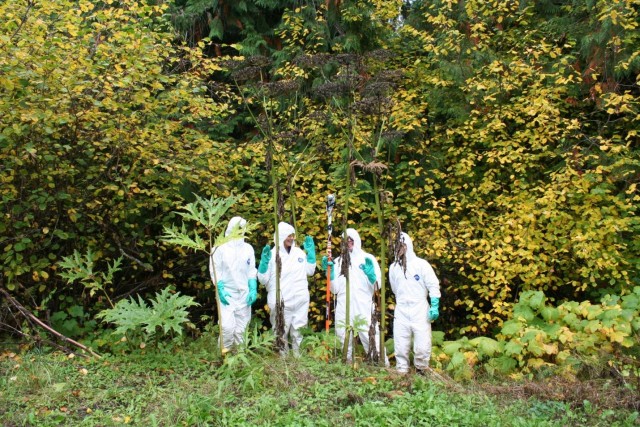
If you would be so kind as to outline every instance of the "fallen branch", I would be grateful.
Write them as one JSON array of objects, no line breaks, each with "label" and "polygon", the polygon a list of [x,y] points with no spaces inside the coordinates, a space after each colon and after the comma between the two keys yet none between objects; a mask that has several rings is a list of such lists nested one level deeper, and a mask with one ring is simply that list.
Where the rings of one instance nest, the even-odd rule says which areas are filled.
[{"label": "fallen branch", "polygon": [[39,319],[23,306],[4,289],[0,287],[0,292],[7,300],[10,303],[24,316],[53,335],[57,338],[73,345],[85,351],[95,357],[100,358],[102,357],[89,348],[78,342],[56,331]]}]

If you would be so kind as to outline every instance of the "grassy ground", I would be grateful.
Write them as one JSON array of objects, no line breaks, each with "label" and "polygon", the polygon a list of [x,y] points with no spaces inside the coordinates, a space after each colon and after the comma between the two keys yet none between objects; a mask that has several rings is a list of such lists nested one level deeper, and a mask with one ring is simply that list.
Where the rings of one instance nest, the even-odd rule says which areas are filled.
[{"label": "grassy ground", "polygon": [[[31,351],[20,354],[8,351],[0,354],[0,426],[110,426],[129,425],[152,426],[222,426],[248,425],[271,426],[502,426],[639,426],[638,411],[628,407],[616,407],[609,402],[571,401],[566,392],[573,389],[560,381],[553,385],[537,383],[502,384],[483,382],[457,383],[435,372],[425,376],[415,374],[397,375],[394,370],[364,365],[355,368],[334,360],[327,363],[306,354],[298,360],[292,357],[281,358],[268,350],[229,354],[223,364],[215,355],[196,347],[170,352],[149,352],[90,359],[58,353]],[[610,383],[599,383],[603,393],[613,387]]]}]

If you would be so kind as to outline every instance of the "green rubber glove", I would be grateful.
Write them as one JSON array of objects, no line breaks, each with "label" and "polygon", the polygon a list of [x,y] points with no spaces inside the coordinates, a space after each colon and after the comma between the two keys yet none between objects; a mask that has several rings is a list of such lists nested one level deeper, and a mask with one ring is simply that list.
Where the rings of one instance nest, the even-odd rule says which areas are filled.
[{"label": "green rubber glove", "polygon": [[257,299],[257,280],[254,278],[252,278],[248,280],[249,293],[246,299],[246,301],[247,305],[251,306]]},{"label": "green rubber glove", "polygon": [[431,305],[429,311],[429,320],[432,322],[438,319],[439,315],[439,310],[438,312],[439,306],[439,298],[431,298]]},{"label": "green rubber glove", "polygon": [[263,249],[261,255],[260,264],[259,262],[258,272],[262,274],[266,273],[271,257],[271,249],[269,245],[266,245]]},{"label": "green rubber glove", "polygon": [[303,247],[306,252],[307,256],[307,262],[311,264],[315,264],[316,260],[315,247],[313,239],[311,236],[306,236],[303,243]]},{"label": "green rubber glove", "polygon": [[373,262],[370,258],[365,258],[365,264],[361,264],[359,267],[363,270],[366,276],[370,283],[370,284],[374,284],[376,281],[376,277]]},{"label": "green rubber glove", "polygon": [[220,300],[221,303],[226,306],[230,304],[229,303],[227,299],[228,297],[229,299],[230,295],[225,289],[223,281],[218,281],[217,284],[217,289]]},{"label": "green rubber glove", "polygon": [[333,261],[328,261],[328,257],[324,255],[321,261],[321,269],[322,271],[326,271],[328,267],[328,266],[332,266],[330,273],[330,280],[334,280],[335,276],[335,270],[333,267],[334,264]]}]

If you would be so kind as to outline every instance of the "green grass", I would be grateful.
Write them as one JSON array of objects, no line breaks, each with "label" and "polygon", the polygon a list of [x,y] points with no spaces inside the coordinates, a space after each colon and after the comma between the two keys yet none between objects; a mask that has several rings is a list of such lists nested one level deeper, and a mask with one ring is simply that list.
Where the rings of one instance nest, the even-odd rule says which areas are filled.
[{"label": "green grass", "polygon": [[27,352],[19,355],[11,353],[0,354],[0,426],[117,426],[122,425],[159,426],[226,426],[245,425],[268,426],[499,426],[638,426],[638,413],[620,408],[600,408],[587,403],[580,405],[555,400],[523,399],[484,392],[482,383],[474,382],[459,384],[440,376],[398,375],[394,370],[364,365],[355,369],[336,360],[328,363],[305,356],[299,359],[279,357],[265,350],[229,355],[224,364],[211,352],[196,348],[178,349],[173,353],[155,353],[106,356],[101,359],[70,357],[61,353]]}]

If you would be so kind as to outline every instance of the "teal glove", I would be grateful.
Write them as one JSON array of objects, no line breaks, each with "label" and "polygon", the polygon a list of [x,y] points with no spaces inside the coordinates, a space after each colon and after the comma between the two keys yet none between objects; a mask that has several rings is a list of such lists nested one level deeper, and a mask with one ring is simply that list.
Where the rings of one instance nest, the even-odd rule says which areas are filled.
[{"label": "teal glove", "polygon": [[307,262],[311,264],[315,264],[316,260],[315,247],[313,239],[311,236],[306,236],[303,243],[303,247],[306,252],[307,256]]},{"label": "teal glove", "polygon": [[439,298],[431,298],[431,305],[429,311],[429,320],[432,322],[438,319],[439,315],[439,310],[438,312],[439,304]]},{"label": "teal glove", "polygon": [[257,299],[257,280],[254,278],[252,278],[248,280],[249,293],[246,299],[247,306],[251,306]]},{"label": "teal glove", "polygon": [[365,258],[365,264],[361,264],[359,267],[363,270],[368,279],[370,283],[370,284],[374,284],[376,281],[376,277],[373,262],[369,257]]},{"label": "teal glove", "polygon": [[[322,271],[326,271],[329,265],[333,267],[334,264],[333,261],[328,261],[328,257],[324,255],[321,261],[321,269]],[[335,276],[335,269],[331,267],[330,276],[330,280],[334,280]]]},{"label": "teal glove", "polygon": [[261,255],[260,264],[259,262],[258,272],[262,274],[266,273],[271,257],[271,249],[269,245],[266,245],[263,249]]},{"label": "teal glove", "polygon": [[230,294],[226,291],[224,286],[224,282],[218,280],[217,285],[217,289],[220,300],[222,304],[226,306],[230,304],[229,303],[227,299],[228,298],[230,297]]}]

